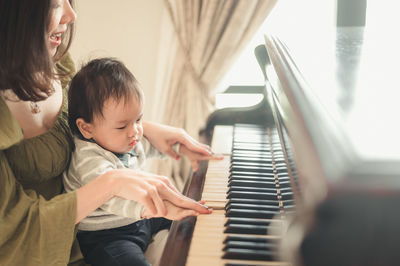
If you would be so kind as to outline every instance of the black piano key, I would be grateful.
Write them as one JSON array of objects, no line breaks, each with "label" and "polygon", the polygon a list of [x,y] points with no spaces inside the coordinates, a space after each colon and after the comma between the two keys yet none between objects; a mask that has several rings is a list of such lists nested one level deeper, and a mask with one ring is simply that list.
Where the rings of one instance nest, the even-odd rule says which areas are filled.
[{"label": "black piano key", "polygon": [[281,201],[284,207],[285,206],[295,206],[295,203],[293,199],[289,199],[287,200],[283,200]]},{"label": "black piano key", "polygon": [[271,158],[275,158],[275,156],[273,157],[273,156],[272,152],[268,151],[260,151],[242,150],[232,150],[232,156],[247,156],[257,158]]},{"label": "black piano key", "polygon": [[233,135],[235,140],[238,139],[242,139],[243,141],[260,138],[265,138],[269,140],[270,138],[270,137],[265,130],[265,128],[262,130],[236,130],[236,127]]},{"label": "black piano key", "polygon": [[245,126],[241,126],[241,124],[239,123],[234,125],[234,134],[237,135],[244,135],[242,134],[249,135],[267,135],[269,136],[268,132],[266,131],[266,127],[258,125],[255,125],[247,126],[251,124],[242,124]]},{"label": "black piano key", "polygon": [[293,192],[284,192],[286,193],[281,193],[281,199],[284,200],[292,200],[293,198]]},{"label": "black piano key", "polygon": [[286,173],[287,175],[287,169],[288,169],[286,165],[282,166],[275,166],[276,171],[279,173]]},{"label": "black piano key", "polygon": [[277,168],[276,167],[275,172],[279,178],[280,175],[281,176],[288,176],[288,168],[286,167],[284,168]]},{"label": "black piano key", "polygon": [[271,146],[268,142],[268,144],[254,143],[240,143],[234,142],[232,146],[233,149],[236,150],[242,150],[261,151],[269,151],[271,150]]},{"label": "black piano key", "polygon": [[233,166],[230,168],[230,172],[238,174],[246,174],[251,175],[251,173],[253,173],[252,175],[269,175],[267,174],[274,176],[274,174],[284,175],[288,175],[287,169],[286,167],[282,168],[264,167],[258,167],[244,166],[246,167],[238,166]]},{"label": "black piano key", "polygon": [[274,166],[275,165],[271,162],[272,163],[258,162],[250,161],[246,162],[242,161],[232,161],[231,166],[256,166],[269,167],[273,168]]},{"label": "black piano key", "polygon": [[239,209],[232,208],[226,211],[226,217],[243,217],[254,218],[271,219],[276,216],[279,212],[279,210],[275,211],[261,210],[257,210]]},{"label": "black piano key", "polygon": [[[272,235],[281,236],[282,232],[282,226],[276,224],[268,225],[261,225],[247,224],[233,223],[229,223],[231,224],[225,226],[224,229],[225,227],[224,233],[228,234],[255,235],[265,236],[266,235]],[[234,219],[234,218],[238,219],[240,217],[232,217],[229,219]],[[251,219],[253,218],[242,218],[245,219]],[[261,219],[252,219],[254,220],[259,220]]]},{"label": "black piano key", "polygon": [[270,172],[272,173],[275,168],[271,166],[270,167],[266,166],[239,166],[232,165],[230,169],[231,172],[241,172],[245,171],[256,172]]},{"label": "black piano key", "polygon": [[[265,151],[270,152],[271,150],[271,143],[267,140],[258,139],[258,140],[254,138],[254,139],[250,141],[246,141],[242,139],[235,139],[234,137],[232,144],[238,146],[249,146],[258,147],[256,146],[262,147],[266,147]],[[253,150],[256,152],[264,151],[262,150]],[[236,149],[231,149],[234,150]],[[234,147],[233,145],[232,147]]]},{"label": "black piano key", "polygon": [[270,140],[268,138],[261,136],[257,137],[247,138],[247,139],[241,136],[236,136],[232,139],[234,140],[234,144],[245,145],[249,144],[252,145],[267,145],[269,148],[270,144]]},{"label": "black piano key", "polygon": [[225,227],[224,233],[243,234],[262,235],[266,235],[270,227],[269,226],[257,225],[236,224],[235,224],[231,224],[231,225]]},{"label": "black piano key", "polygon": [[272,193],[277,192],[278,189],[279,189],[281,195],[286,195],[286,193],[292,192],[291,187],[282,188],[272,188],[254,187],[248,187],[236,186],[232,186],[228,189],[227,193],[239,191],[253,192],[260,193]]},{"label": "black piano key", "polygon": [[273,154],[267,150],[266,149],[262,147],[258,148],[254,147],[247,147],[237,146],[232,148],[237,152],[247,151],[258,152],[264,152],[264,154],[269,155]]},{"label": "black piano key", "polygon": [[279,181],[278,179],[273,177],[263,178],[256,178],[249,176],[251,177],[240,177],[234,176],[236,177],[228,177],[228,183],[231,182],[236,181],[240,182],[241,181],[250,181],[255,182],[260,181],[258,182],[275,183],[279,183]]},{"label": "black piano key", "polygon": [[[296,206],[292,200],[280,201],[282,200],[267,200],[245,199],[240,199],[236,198],[234,199],[229,199],[228,201],[225,205],[225,210],[227,210],[231,208],[252,209],[257,210],[257,209],[266,210],[282,210],[286,213],[291,213],[295,211],[296,207]],[[281,203],[281,205],[278,204]]]},{"label": "black piano key", "polygon": [[256,172],[242,171],[238,171],[234,173],[231,173],[229,177],[238,176],[245,178],[247,177],[252,178],[256,177],[259,178],[275,178],[275,174],[271,172]]},{"label": "black piano key", "polygon": [[278,244],[277,239],[273,239],[260,237],[254,236],[248,236],[232,235],[228,235],[224,240],[223,244],[224,243],[226,243],[228,241],[240,241],[259,242],[266,242]]},{"label": "black piano key", "polygon": [[231,157],[231,161],[234,162],[249,162],[262,163],[266,163],[271,164],[272,162],[272,158],[270,159],[271,158],[266,159],[254,157],[234,156],[236,157]]},{"label": "black piano key", "polygon": [[252,154],[240,152],[237,151],[232,153],[231,160],[237,159],[250,158],[256,160],[260,160],[264,161],[269,160],[271,161],[275,159],[272,155],[273,154]]},{"label": "black piano key", "polygon": [[268,162],[270,163],[274,161],[276,163],[286,163],[285,159],[283,157],[279,157],[265,156],[250,155],[244,154],[235,154],[231,157],[231,161],[251,161]]},{"label": "black piano key", "polygon": [[238,186],[257,187],[261,187],[265,188],[269,187],[270,188],[274,188],[276,187],[276,183],[272,181],[268,181],[250,180],[239,180],[231,179],[228,184],[229,187],[234,186]]},{"label": "black piano key", "polygon": [[261,199],[274,200],[278,199],[278,194],[276,193],[265,193],[261,194],[256,192],[236,191],[232,191],[227,194],[227,198],[229,199],[234,198],[256,199]]},{"label": "black piano key", "polygon": [[235,139],[237,137],[249,138],[250,135],[252,138],[257,137],[268,137],[269,139],[269,135],[266,131],[266,128],[260,129],[262,128],[257,129],[253,128],[251,129],[245,128],[247,129],[236,128],[236,126],[235,125],[234,135]]},{"label": "black piano key", "polygon": [[269,176],[264,175],[262,176],[255,174],[251,175],[239,173],[230,173],[230,175],[228,177],[229,181],[242,181],[246,183],[251,184],[254,182],[259,181],[265,183],[266,186],[269,183],[276,183],[279,181],[277,175],[273,175],[273,174]]},{"label": "black piano key", "polygon": [[232,139],[236,142],[243,143],[270,143],[270,140],[268,135],[260,135],[250,134],[246,135],[242,134],[235,134],[234,138]]},{"label": "black piano key", "polygon": [[239,203],[227,203],[225,208],[228,210],[233,208],[237,209],[241,209],[258,210],[263,210],[278,211],[280,210],[279,206],[273,205],[263,205]]},{"label": "black piano key", "polygon": [[236,186],[233,186],[229,187],[229,188],[227,192],[229,192],[227,193],[238,191],[242,191],[253,192],[262,193],[267,192],[276,193],[277,191],[277,189],[275,188],[270,188],[252,187],[244,187]]},{"label": "black piano key", "polygon": [[235,217],[231,217],[229,218],[228,218],[224,225],[226,227],[232,224],[239,224],[250,225],[254,225],[269,226],[271,223],[272,222],[268,220],[264,220],[249,218]]},{"label": "black piano key", "polygon": [[259,131],[253,132],[255,131],[235,131],[234,134],[234,140],[246,142],[251,141],[264,140],[269,142],[270,140],[270,138],[268,134],[267,135],[264,128],[264,132]]},{"label": "black piano key", "polygon": [[[237,203],[242,204],[246,204],[271,205],[279,206],[279,200],[277,199],[272,200],[254,199],[236,198],[232,198],[228,200],[227,204]],[[291,200],[289,204],[287,205],[292,204],[292,202]]]},{"label": "black piano key", "polygon": [[234,158],[231,159],[231,165],[240,165],[259,166],[266,166],[270,167],[275,166],[275,168],[287,168],[287,166],[285,162],[272,162],[272,160],[264,160],[262,159],[249,157],[248,160],[237,160]]},{"label": "black piano key", "polygon": [[234,136],[267,136],[269,137],[268,131],[267,133],[265,127],[245,127],[237,126],[237,124],[235,124],[234,129]]},{"label": "black piano key", "polygon": [[279,189],[281,194],[283,195],[288,192],[292,193],[292,188],[290,187],[280,187]]},{"label": "black piano key", "polygon": [[277,163],[286,163],[286,161],[284,157],[283,156],[281,157],[274,157],[274,161]]},{"label": "black piano key", "polygon": [[276,249],[276,245],[266,242],[257,242],[239,241],[227,241],[224,246],[223,250],[226,250],[232,248],[248,249],[253,250],[269,250]]},{"label": "black piano key", "polygon": [[277,176],[275,179],[275,176],[268,177],[262,176],[264,177],[259,177],[256,175],[246,175],[236,174],[232,174],[228,177],[228,181],[252,181],[257,182],[255,181],[265,182],[284,183],[282,184],[288,183],[290,186],[290,178],[287,176]]},{"label": "black piano key", "polygon": [[236,150],[232,150],[232,158],[237,157],[247,157],[263,159],[264,160],[271,159],[275,158],[272,153],[272,152],[265,151],[263,152],[242,151]]},{"label": "black piano key", "polygon": [[[262,180],[255,178],[245,178],[231,177],[233,178],[228,178],[228,186],[232,186],[236,185],[241,186],[258,187],[268,187],[272,188],[276,187],[277,184],[279,184],[279,180],[278,179],[270,178],[263,178]],[[257,182],[260,182],[260,184],[261,185],[257,186]]]},{"label": "black piano key", "polygon": [[274,256],[275,256],[274,252],[263,250],[252,250],[244,249],[230,248],[226,250],[225,249],[225,253],[223,257],[224,259],[228,259],[249,260],[263,260],[268,261],[273,260]]},{"label": "black piano key", "polygon": [[[283,188],[271,188],[251,187],[244,187],[232,186],[231,188],[230,186],[227,192],[228,195],[232,193],[239,192],[248,192],[264,194],[265,193],[277,193],[277,195],[279,195],[283,196],[282,199],[291,199],[292,195],[292,192],[291,187]],[[289,193],[291,194],[286,194]],[[278,191],[279,189],[279,193]]]},{"label": "black piano key", "polygon": [[283,206],[283,208],[285,211],[286,212],[290,213],[296,209],[296,206],[294,205],[286,205],[288,206]]},{"label": "black piano key", "polygon": [[291,182],[289,181],[281,181],[278,177],[279,183],[278,181],[279,187],[283,188],[281,187],[291,187]]},{"label": "black piano key", "polygon": [[281,143],[273,143],[272,146],[273,151],[274,149],[274,153],[284,154],[283,153],[283,149]]}]

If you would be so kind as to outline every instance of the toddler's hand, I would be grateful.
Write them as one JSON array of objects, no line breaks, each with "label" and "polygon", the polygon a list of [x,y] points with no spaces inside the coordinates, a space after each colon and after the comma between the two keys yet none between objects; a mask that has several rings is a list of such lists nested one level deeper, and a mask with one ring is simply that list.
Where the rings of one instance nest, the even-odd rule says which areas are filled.
[{"label": "toddler's hand", "polygon": [[186,146],[182,145],[180,145],[180,149],[179,152],[184,155],[188,157],[188,158],[191,162],[193,169],[193,170],[195,173],[198,169],[198,162],[204,160],[220,160],[224,158],[223,155],[219,154],[215,154],[211,152],[210,155],[204,155],[200,153],[193,152],[193,151],[188,149]]},{"label": "toddler's hand", "polygon": [[[190,216],[195,216],[199,215],[199,213],[193,210],[189,209],[185,209],[177,206],[168,201],[165,200],[163,201],[167,211],[167,213],[165,216],[161,216],[163,217],[170,220],[180,220]],[[146,219],[157,217],[159,216],[152,216],[150,212],[146,209],[144,209],[142,213],[142,218],[148,218]],[[201,202],[200,202],[200,203],[204,204]],[[210,212],[211,214],[211,209]]]}]

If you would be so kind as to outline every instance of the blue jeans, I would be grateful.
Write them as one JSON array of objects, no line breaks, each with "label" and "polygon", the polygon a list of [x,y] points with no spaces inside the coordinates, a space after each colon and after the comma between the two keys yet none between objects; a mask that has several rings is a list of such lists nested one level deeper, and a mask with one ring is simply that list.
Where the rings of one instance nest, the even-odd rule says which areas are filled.
[{"label": "blue jeans", "polygon": [[171,224],[171,221],[164,218],[153,218],[151,219],[146,219],[121,227],[96,231],[78,231],[77,238],[79,242],[82,253],[85,258],[85,262],[94,266],[132,266],[146,266],[150,265],[144,257],[144,253],[152,238],[152,236],[161,230],[169,228]]}]

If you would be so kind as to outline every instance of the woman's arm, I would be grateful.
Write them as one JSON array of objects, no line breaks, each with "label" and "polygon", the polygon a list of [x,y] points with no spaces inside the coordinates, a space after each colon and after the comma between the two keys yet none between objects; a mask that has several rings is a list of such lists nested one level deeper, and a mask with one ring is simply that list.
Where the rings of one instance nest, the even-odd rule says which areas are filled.
[{"label": "woman's arm", "polygon": [[110,188],[115,186],[115,182],[113,182],[112,178],[109,178],[110,174],[107,173],[93,180],[86,185],[77,190],[77,213],[75,223],[78,223],[99,207],[104,203],[111,199],[114,195],[113,191]]},{"label": "woman's arm", "polygon": [[75,228],[74,223],[76,212],[76,194],[72,193],[59,195],[49,200],[47,200],[31,189],[26,190],[17,182],[4,151],[0,150],[0,226],[1,230],[0,237],[0,265],[28,265],[34,258],[38,265],[50,265],[67,264],[71,253],[70,249],[74,240],[74,232]]},{"label": "woman's arm", "polygon": [[159,217],[163,217],[168,213],[163,200],[169,201],[176,206],[185,209],[193,210],[199,213],[206,214],[211,212],[207,207],[191,199],[186,197],[179,193],[169,180],[165,177],[144,172],[127,169],[119,169],[115,170],[111,170],[86,184],[77,191],[77,210],[76,223],[77,223],[114,196],[120,197],[138,202],[144,206],[148,211],[150,216]]}]

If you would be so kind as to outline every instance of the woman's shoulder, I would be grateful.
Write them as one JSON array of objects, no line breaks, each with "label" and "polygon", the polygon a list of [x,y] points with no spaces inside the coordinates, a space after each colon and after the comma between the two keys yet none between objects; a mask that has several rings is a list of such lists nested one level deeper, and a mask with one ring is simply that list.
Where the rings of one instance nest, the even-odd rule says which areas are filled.
[{"label": "woman's shoulder", "polygon": [[15,118],[14,118],[2,97],[0,95],[0,118],[1,116],[0,123],[0,150],[3,150],[17,143],[23,139],[23,133],[21,128],[19,124]]}]

